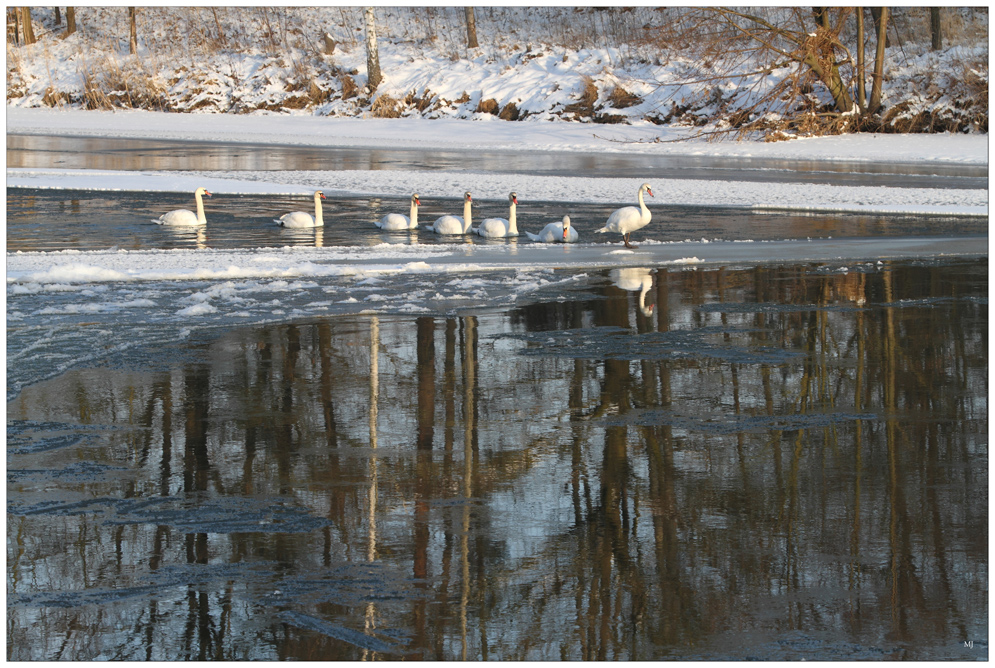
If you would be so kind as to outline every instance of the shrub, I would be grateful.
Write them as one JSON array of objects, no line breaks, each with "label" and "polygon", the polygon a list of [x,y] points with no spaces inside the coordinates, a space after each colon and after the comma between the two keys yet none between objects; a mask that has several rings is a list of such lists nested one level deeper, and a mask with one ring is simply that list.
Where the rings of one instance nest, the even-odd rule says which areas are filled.
[{"label": "shrub", "polygon": [[608,101],[615,109],[623,109],[640,104],[642,100],[640,97],[629,92],[620,86],[616,86],[608,97]]},{"label": "shrub", "polygon": [[494,115],[498,113],[499,109],[499,106],[496,100],[492,98],[489,98],[485,100],[481,100],[477,107],[476,112],[479,113],[486,113]]},{"label": "shrub", "polygon": [[519,110],[514,102],[509,102],[500,112],[499,116],[500,120],[515,121],[519,120],[520,116]]},{"label": "shrub", "polygon": [[397,100],[386,94],[382,94],[375,99],[371,106],[371,111],[374,117],[379,118],[397,118],[401,116],[401,106]]}]

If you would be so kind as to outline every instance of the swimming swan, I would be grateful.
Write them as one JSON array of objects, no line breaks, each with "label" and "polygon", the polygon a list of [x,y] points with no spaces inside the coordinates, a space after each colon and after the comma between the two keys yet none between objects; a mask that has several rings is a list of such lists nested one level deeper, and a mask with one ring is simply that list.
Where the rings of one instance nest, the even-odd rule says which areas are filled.
[{"label": "swimming swan", "polygon": [[510,203],[509,208],[509,219],[495,218],[488,218],[483,220],[478,228],[473,228],[472,231],[483,237],[494,238],[511,237],[515,237],[519,236],[516,217],[517,195],[515,192],[511,192],[508,198]]},{"label": "swimming swan", "polygon": [[471,207],[472,199],[471,194],[468,190],[464,195],[464,201],[463,216],[444,215],[438,218],[428,229],[439,234],[454,235],[465,234],[470,231],[471,223]]},{"label": "swimming swan", "polygon": [[411,196],[410,205],[410,216],[394,213],[389,213],[383,216],[380,220],[375,222],[376,226],[384,230],[392,231],[401,230],[417,229],[418,225],[417,219],[418,213],[418,207],[420,204],[419,195],[416,193]]},{"label": "swimming swan", "polygon": [[320,200],[325,199],[325,197],[321,191],[315,191],[314,195],[315,211],[314,217],[307,213],[301,211],[297,211],[285,214],[278,219],[274,219],[274,222],[286,228],[304,228],[319,227],[323,226],[322,207]]},{"label": "swimming swan", "polygon": [[197,213],[195,215],[191,210],[181,209],[173,210],[164,214],[157,219],[153,219],[152,222],[162,225],[185,226],[197,226],[206,225],[206,219],[203,206],[202,195],[206,195],[210,197],[212,194],[202,187],[198,187],[194,193],[196,204]]}]

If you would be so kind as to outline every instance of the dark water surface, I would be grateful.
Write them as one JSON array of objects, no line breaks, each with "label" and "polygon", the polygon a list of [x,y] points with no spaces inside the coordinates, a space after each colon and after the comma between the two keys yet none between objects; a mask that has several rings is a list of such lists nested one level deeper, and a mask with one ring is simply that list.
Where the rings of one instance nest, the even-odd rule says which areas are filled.
[{"label": "dark water surface", "polygon": [[7,167],[121,170],[267,171],[294,170],[460,170],[508,173],[577,176],[602,176],[608,174],[616,178],[732,180],[825,183],[844,185],[941,188],[987,188],[988,165],[907,164],[733,157],[628,155],[624,153],[600,153],[406,149],[402,148],[346,148],[109,138],[74,137],[7,134]]},{"label": "dark water surface", "polygon": [[[561,220],[568,213],[582,243],[618,243],[620,236],[594,234],[618,205],[524,201],[517,208],[518,227],[523,236],[513,240],[441,235],[427,231],[383,232],[373,224],[388,212],[408,212],[409,198],[336,198],[323,206],[324,228],[288,230],[275,225],[274,218],[293,210],[313,211],[313,200],[310,196],[220,195],[204,199],[208,225],[202,229],[172,228],[150,222],[164,212],[177,208],[194,209],[193,196],[181,193],[88,191],[11,188],[7,192],[7,251],[64,250],[211,248],[218,249],[299,246],[369,246],[384,243],[415,244],[449,244],[457,240],[479,244],[531,243],[523,232],[537,233],[548,222]],[[820,214],[728,208],[654,205],[652,223],[632,236],[635,241],[736,240],[770,240],[842,237],[891,237],[987,235],[988,223],[985,217],[826,213]],[[439,216],[461,210],[461,201],[425,198],[419,210],[419,222],[428,226]],[[473,220],[509,214],[506,202],[483,201],[474,206]]]},{"label": "dark water surface", "polygon": [[7,656],[8,660],[715,659],[988,659],[988,262],[984,259],[883,263],[844,273],[816,264],[727,268],[600,270],[513,307],[417,314],[354,315],[198,330],[188,338],[93,362],[24,388],[7,406]]}]

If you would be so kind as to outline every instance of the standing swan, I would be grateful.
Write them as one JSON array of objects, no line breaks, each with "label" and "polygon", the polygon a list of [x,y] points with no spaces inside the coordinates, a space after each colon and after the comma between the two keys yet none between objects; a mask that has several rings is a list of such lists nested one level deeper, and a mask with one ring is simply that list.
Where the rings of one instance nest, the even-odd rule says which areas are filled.
[{"label": "standing swan", "polygon": [[315,216],[313,217],[308,213],[297,211],[285,214],[278,219],[274,219],[274,222],[286,228],[302,228],[323,227],[322,208],[320,200],[326,198],[321,191],[315,191],[314,195],[315,211]]},{"label": "standing swan", "polygon": [[650,185],[645,183],[640,186],[638,193],[639,208],[632,206],[620,208],[614,211],[609,217],[605,227],[594,231],[598,233],[613,232],[622,233],[624,243],[627,248],[637,248],[629,243],[630,233],[645,226],[651,221],[651,213],[644,203],[643,192],[647,192],[652,198],[653,194]]},{"label": "standing swan", "polygon": [[444,215],[438,218],[428,229],[439,234],[456,235],[469,233],[471,225],[471,207],[472,199],[471,194],[468,190],[464,195],[464,199],[463,216]]},{"label": "standing swan", "polygon": [[515,192],[511,192],[508,198],[510,203],[509,208],[509,219],[495,218],[488,218],[483,220],[478,228],[471,230],[483,237],[493,238],[510,237],[515,237],[519,236],[516,217],[517,195]]},{"label": "standing swan", "polygon": [[410,203],[410,217],[395,213],[389,213],[383,216],[380,220],[375,222],[376,226],[384,230],[392,231],[401,230],[417,229],[418,225],[417,218],[420,202],[418,193],[414,193],[411,198]]},{"label": "standing swan", "polygon": [[555,222],[547,224],[538,234],[526,233],[529,238],[534,241],[550,243],[556,242],[569,243],[573,243],[577,241],[579,236],[576,229],[570,225],[570,216],[564,216],[562,222]]},{"label": "standing swan", "polygon": [[202,195],[212,196],[204,187],[198,187],[194,193],[196,204],[197,213],[195,215],[191,210],[181,209],[173,210],[164,214],[157,219],[153,219],[152,222],[162,225],[185,226],[199,226],[206,225],[206,219],[203,206]]}]

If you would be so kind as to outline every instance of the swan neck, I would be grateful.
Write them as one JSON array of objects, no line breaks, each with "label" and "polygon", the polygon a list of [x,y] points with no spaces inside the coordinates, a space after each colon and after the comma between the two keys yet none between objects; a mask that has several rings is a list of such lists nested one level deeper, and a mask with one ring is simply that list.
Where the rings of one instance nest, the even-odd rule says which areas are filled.
[{"label": "swan neck", "polygon": [[464,233],[468,232],[471,227],[471,202],[465,199],[463,211],[464,225]]},{"label": "swan neck", "polygon": [[641,187],[638,192],[638,201],[641,211],[645,213],[649,210],[644,201],[644,192]]},{"label": "swan neck", "polygon": [[322,211],[322,207],[320,199],[320,196],[316,195],[315,198],[315,225],[318,226],[323,225]]},{"label": "swan neck", "polygon": [[410,205],[410,210],[409,215],[411,223],[411,227],[417,227],[418,206],[413,200]]},{"label": "swan neck", "polygon": [[509,216],[509,234],[514,235],[518,235],[516,213],[517,206],[513,201],[510,205]]},{"label": "swan neck", "polygon": [[202,196],[198,191],[195,195],[197,214],[197,219],[199,223],[204,224],[206,223],[205,213],[203,203]]}]

